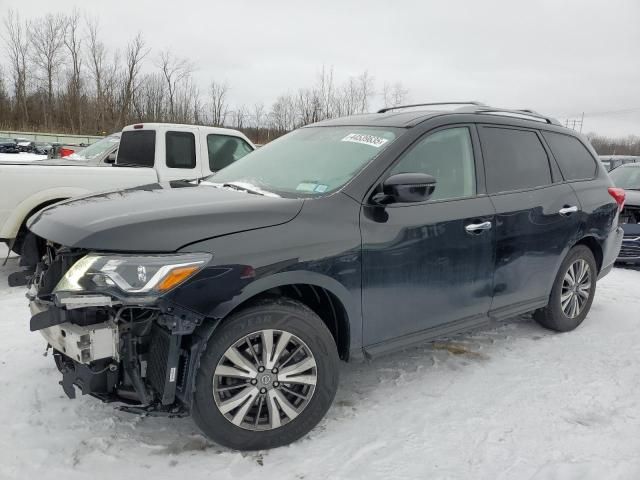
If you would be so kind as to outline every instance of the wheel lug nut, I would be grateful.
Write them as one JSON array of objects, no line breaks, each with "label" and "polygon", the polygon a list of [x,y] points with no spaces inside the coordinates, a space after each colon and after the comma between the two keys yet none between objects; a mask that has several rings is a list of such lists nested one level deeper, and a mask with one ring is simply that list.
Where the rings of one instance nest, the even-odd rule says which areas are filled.
[{"label": "wheel lug nut", "polygon": [[278,387],[279,386],[279,382],[278,381],[274,381],[273,384],[274,387]]},{"label": "wheel lug nut", "polygon": [[272,371],[272,373],[276,374],[278,373],[278,369],[277,368],[273,368]]},{"label": "wheel lug nut", "polygon": [[253,385],[256,385],[257,384],[257,380],[256,379],[252,379],[250,383]]},{"label": "wheel lug nut", "polygon": [[258,369],[259,372],[264,372],[265,368],[266,367],[260,366]]},{"label": "wheel lug nut", "polygon": [[267,391],[267,389],[265,388],[261,388],[260,391],[261,394],[265,394]]}]

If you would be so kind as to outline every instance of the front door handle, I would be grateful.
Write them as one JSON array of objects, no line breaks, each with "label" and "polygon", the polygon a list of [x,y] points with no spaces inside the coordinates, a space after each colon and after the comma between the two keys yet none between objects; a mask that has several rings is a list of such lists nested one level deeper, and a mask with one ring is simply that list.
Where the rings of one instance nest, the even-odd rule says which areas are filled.
[{"label": "front door handle", "polygon": [[561,208],[558,212],[559,214],[565,216],[569,216],[569,215],[578,211],[578,207],[576,206],[568,206]]},{"label": "front door handle", "polygon": [[492,223],[488,221],[480,223],[466,225],[465,228],[466,232],[471,233],[481,233],[482,231],[489,230],[492,228]]}]

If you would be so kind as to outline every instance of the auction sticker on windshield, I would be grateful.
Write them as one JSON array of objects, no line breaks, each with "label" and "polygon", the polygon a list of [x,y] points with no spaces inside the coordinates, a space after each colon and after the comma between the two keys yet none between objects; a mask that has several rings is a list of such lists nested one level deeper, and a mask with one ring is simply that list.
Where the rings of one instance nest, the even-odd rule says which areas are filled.
[{"label": "auction sticker on windshield", "polygon": [[379,148],[389,141],[384,138],[372,135],[352,133],[342,139],[341,141],[346,142],[350,142],[363,144],[371,146],[377,148]]}]

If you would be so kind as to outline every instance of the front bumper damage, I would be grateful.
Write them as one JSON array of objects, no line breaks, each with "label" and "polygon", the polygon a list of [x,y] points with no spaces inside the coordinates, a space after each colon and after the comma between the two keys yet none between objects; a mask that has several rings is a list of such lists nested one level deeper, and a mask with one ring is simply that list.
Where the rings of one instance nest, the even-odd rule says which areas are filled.
[{"label": "front bumper damage", "polygon": [[53,352],[55,362],[62,375],[61,385],[68,398],[75,398],[77,390],[84,395],[91,395],[103,401],[121,403],[121,409],[137,413],[177,416],[188,414],[191,405],[194,365],[200,349],[199,336],[192,334],[204,321],[203,316],[159,299],[156,303],[142,305],[102,295],[75,295],[60,297],[34,283],[27,294],[31,311],[30,330],[39,331]]}]

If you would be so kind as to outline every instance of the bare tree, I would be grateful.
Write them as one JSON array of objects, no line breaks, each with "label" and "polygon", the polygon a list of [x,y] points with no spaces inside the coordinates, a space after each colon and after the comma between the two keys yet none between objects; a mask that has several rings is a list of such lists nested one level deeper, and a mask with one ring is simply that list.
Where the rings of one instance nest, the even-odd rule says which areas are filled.
[{"label": "bare tree", "polygon": [[295,127],[295,120],[296,116],[295,111],[295,101],[291,94],[279,96],[273,106],[270,115],[270,119],[275,130],[281,134],[291,130]]},{"label": "bare tree", "polygon": [[172,120],[175,114],[175,98],[179,84],[190,76],[193,70],[192,64],[187,59],[175,57],[170,50],[166,50],[160,53],[159,58],[158,65],[162,72],[167,86],[169,105],[169,115]]},{"label": "bare tree", "polygon": [[358,77],[359,89],[359,104],[358,113],[363,113],[368,111],[370,98],[373,94],[373,90],[374,78],[366,70]]},{"label": "bare tree", "polygon": [[228,112],[227,96],[228,92],[228,86],[226,82],[220,83],[212,80],[210,87],[211,113],[212,114],[211,121],[214,126],[224,126]]},{"label": "bare tree", "polygon": [[11,65],[11,73],[13,80],[15,98],[18,106],[16,110],[16,122],[19,127],[24,126],[29,120],[29,114],[27,106],[27,93],[26,89],[27,79],[27,60],[29,53],[30,44],[28,38],[29,23],[25,21],[24,25],[18,15],[14,10],[9,10],[4,20],[4,32],[2,36],[5,43],[8,55]]},{"label": "bare tree", "polygon": [[44,76],[43,80],[45,85],[46,93],[46,102],[44,106],[45,125],[49,127],[53,113],[54,93],[54,81],[61,64],[61,59],[62,49],[64,45],[66,20],[60,13],[56,15],[49,13],[37,21],[30,24],[29,35],[33,52],[33,61],[40,71]]},{"label": "bare tree", "polygon": [[80,12],[76,8],[67,19],[64,43],[69,53],[71,70],[70,72],[68,90],[68,106],[70,113],[70,120],[72,131],[77,132],[82,131],[82,122],[81,95],[82,90],[81,79],[81,72],[82,62],[81,47],[82,41],[80,37]]},{"label": "bare tree", "polygon": [[334,104],[334,97],[335,93],[333,79],[333,68],[331,68],[327,71],[324,65],[323,66],[319,77],[318,86],[321,112],[320,119],[326,119],[333,116],[332,107]]},{"label": "bare tree", "polygon": [[384,84],[383,89],[383,99],[384,107],[395,107],[406,103],[406,100],[408,92],[400,82],[397,82],[392,85],[387,83]]},{"label": "bare tree", "polygon": [[138,78],[140,71],[142,62],[149,52],[146,47],[141,33],[139,33],[128,44],[126,52],[126,68],[122,90],[120,110],[117,123],[114,127],[121,127],[127,119],[132,106],[132,101],[138,85]]},{"label": "bare tree", "polygon": [[261,131],[264,127],[265,108],[263,103],[255,103],[253,107],[253,115],[255,130],[255,143],[261,143],[261,134],[260,136]]},{"label": "bare tree", "polygon": [[96,129],[101,130],[105,124],[104,86],[106,51],[105,45],[98,39],[99,27],[98,17],[90,18],[86,19],[88,47],[88,55],[91,68],[91,74],[93,78],[95,86],[96,106]]},{"label": "bare tree", "polygon": [[232,112],[233,122],[233,126],[237,129],[241,129],[245,128],[246,122],[248,118],[248,110],[245,105],[240,105],[242,106],[237,107],[235,111]]}]

